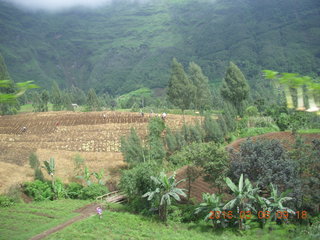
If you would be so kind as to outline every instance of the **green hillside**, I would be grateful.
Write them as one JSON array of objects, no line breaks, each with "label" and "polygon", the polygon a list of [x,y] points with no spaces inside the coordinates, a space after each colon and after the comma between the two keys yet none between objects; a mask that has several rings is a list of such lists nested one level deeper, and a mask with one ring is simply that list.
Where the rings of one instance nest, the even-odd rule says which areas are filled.
[{"label": "green hillside", "polygon": [[35,80],[40,86],[49,87],[52,80],[56,80],[63,87],[77,86],[86,89],[93,86],[99,92],[105,92],[122,94],[142,87],[155,88],[164,88],[167,84],[171,60],[174,56],[185,65],[191,60],[199,64],[212,83],[221,81],[229,60],[234,61],[246,75],[251,83],[256,79],[261,69],[275,69],[282,72],[297,72],[308,75],[320,75],[320,2],[316,0],[265,0],[207,0],[151,1],[143,4],[121,1],[95,10],[75,9],[59,13],[31,12],[22,11],[0,0],[0,51],[4,57],[10,73],[14,81]]}]

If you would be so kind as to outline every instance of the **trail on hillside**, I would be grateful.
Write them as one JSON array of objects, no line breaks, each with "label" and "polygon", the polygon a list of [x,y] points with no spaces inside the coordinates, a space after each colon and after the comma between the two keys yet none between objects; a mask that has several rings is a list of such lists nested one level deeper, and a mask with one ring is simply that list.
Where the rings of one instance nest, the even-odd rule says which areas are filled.
[{"label": "trail on hillside", "polygon": [[78,216],[76,216],[61,224],[45,231],[31,238],[30,240],[39,240],[44,238],[50,235],[51,234],[61,230],[70,225],[73,224],[73,223],[96,214],[96,208],[100,205],[97,203],[92,203],[74,211],[75,212],[80,213],[80,215]]}]

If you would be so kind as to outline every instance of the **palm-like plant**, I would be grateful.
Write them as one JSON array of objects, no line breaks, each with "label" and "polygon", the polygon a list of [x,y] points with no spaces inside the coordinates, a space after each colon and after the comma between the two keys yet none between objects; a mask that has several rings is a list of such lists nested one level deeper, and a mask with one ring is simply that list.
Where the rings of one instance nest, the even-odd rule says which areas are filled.
[{"label": "palm-like plant", "polygon": [[185,179],[181,180],[177,182],[175,180],[175,174],[169,177],[167,177],[165,173],[161,172],[159,177],[157,178],[152,176],[151,178],[155,184],[156,190],[145,193],[142,197],[148,197],[148,201],[152,200],[156,202],[159,202],[159,216],[162,221],[166,222],[167,218],[168,206],[172,205],[171,204],[171,198],[173,198],[177,201],[181,201],[180,196],[186,197],[185,190],[186,189],[177,188],[177,185],[183,181],[185,181]]},{"label": "palm-like plant", "polygon": [[101,168],[100,172],[94,172],[93,174],[97,180],[98,182],[98,184],[103,185],[104,185],[104,180],[103,182],[104,174],[104,170],[102,169]]},{"label": "palm-like plant", "polygon": [[248,179],[243,180],[243,174],[241,174],[239,181],[238,186],[235,185],[229,177],[225,179],[226,183],[233,193],[233,195],[236,197],[230,201],[222,208],[226,210],[227,209],[231,210],[233,209],[237,209],[238,216],[240,217],[239,221],[239,229],[243,229],[243,220],[240,216],[241,212],[250,210],[254,210],[252,203],[255,199],[255,196],[258,191],[258,188],[253,188],[252,184],[251,183]]},{"label": "palm-like plant", "polygon": [[[217,227],[217,223],[223,222],[218,219],[210,218],[212,214],[212,212],[210,211],[217,212],[221,212],[223,205],[221,201],[221,197],[218,195],[212,194],[212,195],[208,193],[203,193],[202,197],[203,201],[197,209],[196,207],[195,214],[196,214],[204,212],[207,213],[204,220],[206,221],[210,219],[212,220],[213,226],[213,227]],[[221,218],[221,220],[224,220],[224,218]]]},{"label": "palm-like plant", "polygon": [[[92,183],[90,179],[93,174],[91,173],[90,172],[88,167],[85,167],[84,171],[84,175],[82,176],[77,176],[77,178],[85,180],[85,181],[88,187],[89,186],[92,184]],[[100,175],[97,176],[100,177]],[[97,179],[99,180],[98,177]]]},{"label": "palm-like plant", "polygon": [[51,160],[47,161],[48,160],[44,161],[44,165],[43,168],[45,168],[48,174],[49,175],[50,175],[52,179],[52,184],[54,188],[54,182],[55,166],[55,160],[54,158],[50,158],[50,159]]},{"label": "palm-like plant", "polygon": [[[281,212],[282,213],[286,212],[289,214],[295,214],[295,212],[291,209],[287,207],[284,207],[283,203],[287,202],[288,201],[293,200],[293,198],[287,196],[290,191],[286,191],[281,193],[278,192],[278,188],[271,183],[270,185],[271,191],[271,196],[267,199],[270,201],[266,203],[270,206],[271,214],[272,218],[275,220],[276,220],[277,214],[277,212]],[[281,219],[285,220],[288,218],[282,218]]]}]

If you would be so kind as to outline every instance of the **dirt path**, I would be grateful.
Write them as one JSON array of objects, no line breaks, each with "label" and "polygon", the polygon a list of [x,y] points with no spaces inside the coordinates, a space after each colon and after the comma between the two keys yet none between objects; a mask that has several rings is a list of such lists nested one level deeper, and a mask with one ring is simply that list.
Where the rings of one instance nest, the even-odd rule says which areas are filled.
[{"label": "dirt path", "polygon": [[74,211],[75,212],[80,213],[80,215],[72,218],[69,220],[59,225],[45,231],[31,238],[30,240],[39,240],[44,238],[51,234],[61,230],[77,221],[78,221],[93,215],[96,214],[96,207],[100,205],[96,203],[92,203]]}]

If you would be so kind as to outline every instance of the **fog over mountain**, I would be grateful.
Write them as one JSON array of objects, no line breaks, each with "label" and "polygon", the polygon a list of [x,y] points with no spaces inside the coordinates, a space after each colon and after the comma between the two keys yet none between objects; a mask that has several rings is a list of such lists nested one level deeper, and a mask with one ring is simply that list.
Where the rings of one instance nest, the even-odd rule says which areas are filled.
[{"label": "fog over mountain", "polygon": [[[165,88],[168,83],[172,58],[174,57],[186,67],[191,60],[200,65],[212,84],[217,87],[222,80],[229,61],[235,62],[245,74],[251,85],[261,80],[261,69],[270,69],[282,72],[295,72],[306,75],[315,76],[320,75],[320,0],[314,0],[195,0],[165,0],[135,1],[117,0],[113,2],[101,0],[91,1],[77,0],[38,0],[5,0],[0,0],[0,52],[3,56],[13,79],[17,81],[35,80],[39,85],[49,88],[54,80],[62,87],[69,87],[73,85],[86,89],[93,87],[99,92],[124,93],[144,86],[151,88]],[[8,1],[32,9],[41,11],[24,11],[13,6]],[[100,6],[97,8],[66,8],[79,5],[85,6]],[[43,9],[64,10],[49,14]]]},{"label": "fog over mountain", "polygon": [[[119,2],[122,0],[0,0],[1,1],[5,1],[13,4],[21,8],[31,10],[43,10],[51,12],[54,12],[61,11],[69,9],[73,7],[80,7],[97,8],[113,2]],[[130,2],[141,3],[146,2],[149,0],[133,0]]]}]

